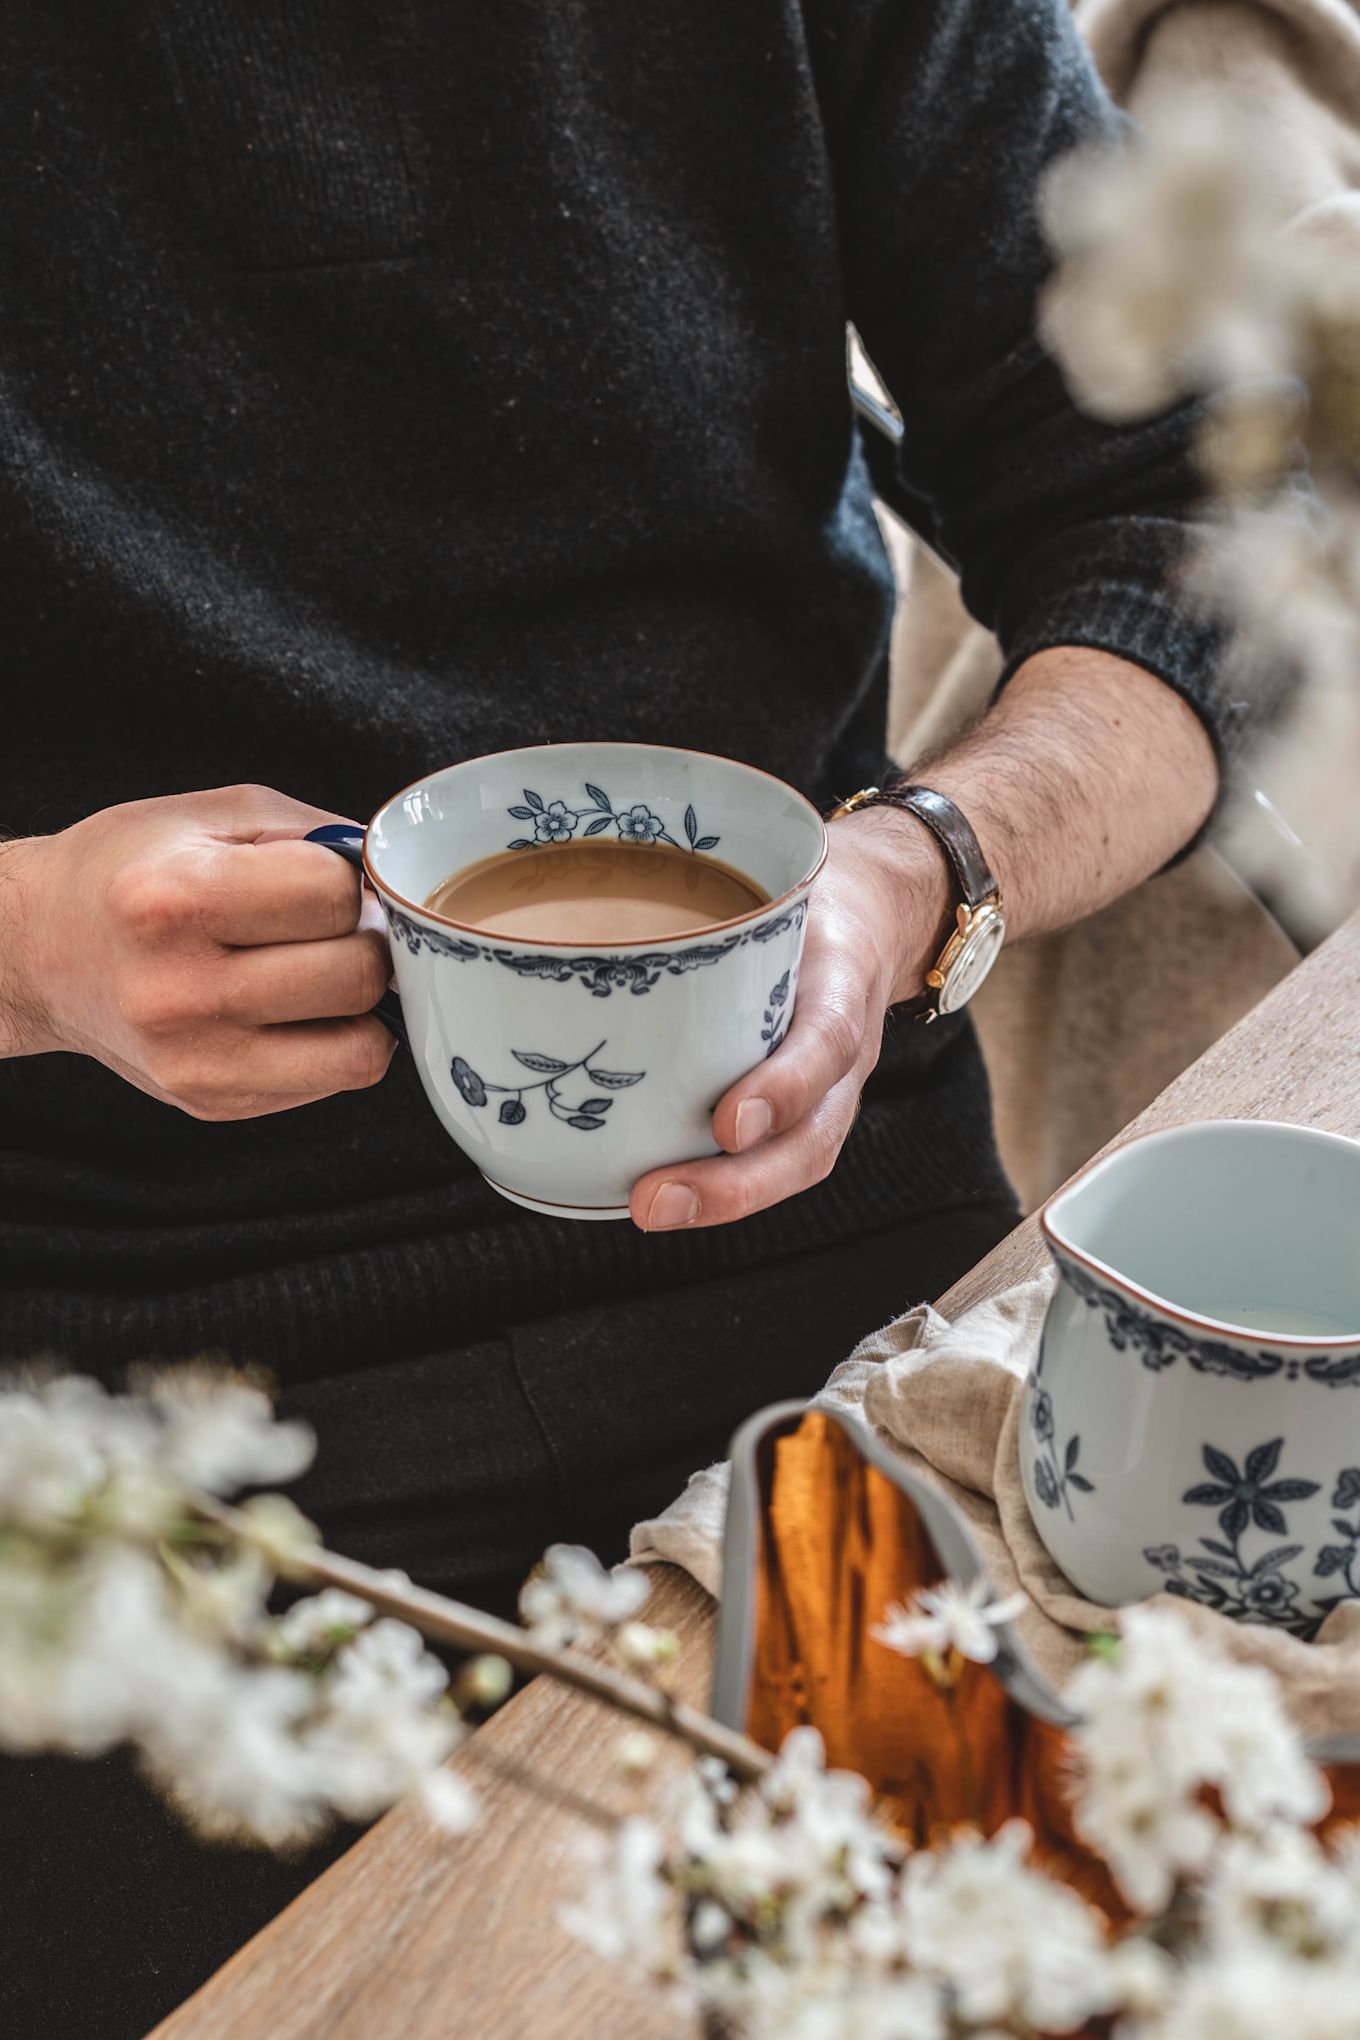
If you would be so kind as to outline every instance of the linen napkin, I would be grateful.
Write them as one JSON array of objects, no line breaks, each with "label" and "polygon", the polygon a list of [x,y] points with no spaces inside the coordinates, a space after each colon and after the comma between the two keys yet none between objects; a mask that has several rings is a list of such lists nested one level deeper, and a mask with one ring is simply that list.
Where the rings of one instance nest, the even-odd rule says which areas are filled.
[{"label": "linen napkin", "polygon": [[[1087,1635],[1117,1627],[1118,1615],[1081,1597],[1049,1556],[1034,1530],[1022,1489],[1018,1445],[1021,1394],[1056,1276],[1052,1270],[974,1306],[952,1323],[928,1305],[915,1308],[865,1339],[835,1371],[812,1407],[853,1409],[912,1470],[937,1484],[967,1520],[998,1598],[1022,1589],[1028,1602],[1016,1625],[1038,1669],[1060,1692],[1085,1659]],[[1240,1624],[1188,1600],[1163,1594],[1155,1597],[1227,1657],[1264,1665],[1279,1679],[1293,1721],[1312,1740],[1360,1732],[1360,1602],[1345,1602],[1331,1612],[1311,1645],[1267,1626]],[[664,1513],[633,1528],[631,1563],[670,1562],[686,1570],[714,1597],[720,1594],[729,1467],[724,1463],[699,1471]]]}]

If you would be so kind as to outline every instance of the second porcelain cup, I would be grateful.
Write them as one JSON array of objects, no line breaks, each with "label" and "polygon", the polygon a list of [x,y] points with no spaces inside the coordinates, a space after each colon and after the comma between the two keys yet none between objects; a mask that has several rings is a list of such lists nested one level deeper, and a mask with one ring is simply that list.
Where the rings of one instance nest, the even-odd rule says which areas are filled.
[{"label": "second porcelain cup", "polygon": [[1141,1136],[1096,1162],[1048,1204],[1041,1223],[1060,1276],[1025,1396],[1020,1453],[1026,1497],[1038,1533],[1062,1571],[1088,1599],[1112,1606],[1165,1589],[1236,1619],[1269,1623],[1307,1639],[1338,1601],[1360,1596],[1360,1143],[1330,1133],[1270,1122],[1206,1122]]},{"label": "second porcelain cup", "polygon": [[[473,759],[432,773],[386,802],[364,831],[331,825],[312,836],[362,865],[388,917],[405,1031],[426,1093],[443,1126],[501,1195],[537,1211],[574,1220],[624,1218],[636,1178],[657,1167],[717,1153],[710,1115],[725,1090],[778,1046],[792,1017],[810,890],[826,855],[826,829],[815,807],[786,784],[753,767],[705,754],[654,745],[549,744]],[[596,944],[516,940],[456,923],[422,905],[445,877],[490,855],[588,838],[642,845],[665,842],[698,859],[713,853],[771,895],[768,903],[736,919],[668,939]]]}]

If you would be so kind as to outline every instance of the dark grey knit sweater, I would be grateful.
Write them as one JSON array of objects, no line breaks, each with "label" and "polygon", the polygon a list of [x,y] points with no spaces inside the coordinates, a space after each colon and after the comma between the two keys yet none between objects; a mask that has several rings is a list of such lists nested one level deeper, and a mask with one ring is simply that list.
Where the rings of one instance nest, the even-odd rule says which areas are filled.
[{"label": "dark grey knit sweater", "polygon": [[[530,740],[627,737],[693,745],[758,762],[821,798],[863,784],[881,765],[891,584],[844,387],[845,321],[854,320],[906,417],[903,474],[1012,663],[1051,643],[1096,644],[1140,662],[1206,707],[1206,640],[1166,592],[1189,492],[1181,417],[1120,433],[1081,420],[1032,335],[1044,259],[1034,200],[1046,164],[1113,121],[1059,0],[194,0],[49,0],[8,10],[0,128],[0,611],[6,677],[0,827],[42,833],[127,798],[254,779],[355,817],[429,766]],[[832,1182],[733,1232],[665,1240],[528,1218],[493,1199],[438,1130],[403,1060],[378,1091],[239,1126],[193,1123],[73,1055],[0,1065],[0,1355],[48,1347],[87,1362],[208,1345],[303,1373],[592,1297],[762,1259],[1001,1191],[979,1066],[967,1031],[900,1029]]]}]

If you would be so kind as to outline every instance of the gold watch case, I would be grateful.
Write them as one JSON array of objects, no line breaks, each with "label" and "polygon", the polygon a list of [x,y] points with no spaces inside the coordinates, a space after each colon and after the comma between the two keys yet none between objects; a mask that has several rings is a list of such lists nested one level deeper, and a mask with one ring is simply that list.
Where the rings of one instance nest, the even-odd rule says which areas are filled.
[{"label": "gold watch case", "polygon": [[925,984],[936,995],[922,1017],[929,1020],[961,1010],[978,990],[994,964],[1004,942],[1006,923],[999,893],[973,907],[961,901],[956,908],[957,925],[932,968],[925,975]]},{"label": "gold watch case", "polygon": [[[1006,926],[1000,891],[974,906],[959,901],[956,910],[957,925],[924,980],[929,992],[934,994],[916,1016],[926,1023],[962,1009],[977,991],[992,968],[1004,942]],[[825,818],[832,821],[854,813],[878,801],[881,788],[874,786],[863,789],[838,803]]]}]

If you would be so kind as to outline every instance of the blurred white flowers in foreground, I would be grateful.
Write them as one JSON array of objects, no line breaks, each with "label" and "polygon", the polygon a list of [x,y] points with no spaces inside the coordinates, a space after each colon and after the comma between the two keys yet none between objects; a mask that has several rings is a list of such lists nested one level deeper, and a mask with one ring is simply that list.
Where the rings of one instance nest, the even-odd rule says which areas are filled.
[{"label": "blurred white flowers in foreground", "polygon": [[[1203,87],[1163,93],[1147,119],[1145,136],[1116,152],[1080,152],[1059,165],[1049,183],[1045,217],[1060,264],[1045,296],[1041,327],[1080,405],[1098,417],[1129,423],[1187,395],[1212,399],[1197,447],[1206,487],[1205,537],[1188,568],[1188,587],[1235,627],[1226,681],[1236,697],[1263,711],[1259,743],[1245,770],[1305,840],[1308,856],[1281,858],[1278,837],[1263,836],[1245,797],[1228,816],[1222,847],[1245,874],[1285,901],[1299,930],[1320,937],[1360,899],[1360,840],[1350,782],[1360,760],[1360,207],[1348,192],[1297,209],[1290,201],[1297,182],[1269,130]],[[1315,494],[1299,486],[1305,462]]]},{"label": "blurred white flowers in foreground", "polygon": [[[311,1526],[277,1495],[245,1503],[229,1529],[203,1512],[206,1497],[297,1475],[310,1462],[314,1442],[304,1426],[278,1422],[261,1390],[234,1377],[188,1370],[141,1380],[136,1397],[113,1396],[86,1378],[58,1376],[0,1389],[0,1744],[16,1750],[64,1749],[88,1756],[127,1743],[169,1801],[203,1834],[282,1847],[306,1842],[339,1818],[366,1820],[433,1775],[463,1733],[445,1670],[413,1629],[334,1589],[298,1601],[280,1617],[267,1607],[279,1567],[316,1544]],[[431,1787],[431,1811],[448,1826],[467,1826],[473,1804],[457,1780],[443,1776]]]},{"label": "blurred white flowers in foreground", "polygon": [[[1030,2040],[1099,2028],[1126,2040],[1354,2040],[1360,2029],[1360,1841],[1311,1832],[1330,1801],[1265,1672],[1214,1658],[1169,1612],[1133,1609],[1071,1688],[1075,1831],[1106,1865],[1130,1914],[1116,1923],[1048,1872],[1023,1821],[986,1836],[967,1823],[930,1831],[929,1846],[912,1847],[859,1775],[827,1767],[819,1733],[798,1728],[775,1759],[668,1696],[677,1639],[635,1620],[648,1588],[642,1574],[607,1570],[582,1547],[552,1547],[524,1591],[530,1635],[321,1551],[311,1526],[275,1493],[230,1508],[213,1496],[301,1471],[313,1442],[245,1381],[190,1371],[118,1397],[75,1377],[0,1385],[0,1745],[88,1754],[129,1744],[163,1795],[205,1835],[296,1847],[337,1818],[368,1819],[414,1787],[435,1819],[461,1832],[476,1811],[460,1779],[440,1765],[464,1733],[460,1707],[495,1705],[509,1690],[509,1660],[547,1670],[705,1751],[680,1779],[652,1788],[658,1744],[636,1728],[621,1740],[615,1777],[628,1792],[658,1791],[658,1807],[623,1821],[601,1845],[561,1923],[611,1961],[626,1963],[737,2040]],[[876,1638],[912,1658],[953,1715],[997,1651],[997,1628],[1018,1611],[979,1582],[937,1585],[886,1611]],[[450,1680],[413,1625],[452,1641],[503,1644]],[[330,1582],[277,1614],[269,1604],[278,1579],[318,1582]],[[595,1644],[592,1660],[551,1654],[564,1639]],[[968,1763],[985,1783],[994,1752],[978,1747]]]},{"label": "blurred white flowers in foreground", "polygon": [[[1132,1917],[1119,1926],[1044,1871],[1025,1823],[1012,1820],[987,1839],[965,1827],[914,1850],[875,1806],[862,1778],[828,1769],[815,1731],[796,1729],[767,1777],[739,1796],[713,1767],[698,1765],[656,1819],[632,1818],[596,1848],[581,1900],[563,1909],[562,1925],[610,1959],[629,1963],[731,2034],[755,2040],[993,2040],[1084,2032],[1107,2018],[1121,2040],[1355,2040],[1360,2017],[1360,1848],[1343,1836],[1324,1846],[1308,1829],[1330,1803],[1326,1783],[1307,1759],[1266,1673],[1213,1657],[1171,1613],[1136,1609],[1079,1676],[1070,1696],[1085,1718],[1074,1735],[1077,1829],[1107,1862]],[[899,1650],[914,1642],[927,1671],[943,1640],[921,1617],[925,1595],[887,1624]],[[981,1587],[969,1598],[979,1611],[990,1606]]]},{"label": "blurred white flowers in foreground", "polygon": [[1086,1773],[1077,1808],[1078,1833],[1105,1858],[1130,1902],[1147,1911],[1168,1905],[1180,1877],[1201,1871],[1221,1838],[1221,1824],[1203,1805],[1206,1785],[1219,1792],[1231,1826],[1247,1835],[1268,1834],[1280,1824],[1312,1823],[1328,1809],[1326,1782],[1306,1758],[1282,1708],[1277,1687],[1263,1668],[1231,1664],[1206,1653],[1177,1621],[1143,1608],[1132,1608],[1122,1617],[1123,1648],[1115,1660],[1096,1658],[1079,1673],[1066,1696],[1083,1721],[1077,1737]]},{"label": "blurred white flowers in foreground", "polygon": [[[259,1492],[237,1507],[219,1500],[237,1489],[295,1477],[311,1462],[315,1442],[305,1426],[277,1420],[261,1388],[219,1369],[138,1374],[126,1396],[74,1375],[0,1380],[0,1747],[92,1755],[126,1744],[173,1807],[205,1836],[287,1848],[309,1841],[337,1819],[367,1821],[415,1788],[439,1825],[462,1832],[476,1811],[463,1782],[442,1765],[464,1736],[464,1710],[494,1708],[509,1695],[513,1666],[550,1673],[725,1758],[741,1775],[768,1767],[766,1753],[668,1697],[677,1638],[634,1619],[650,1589],[643,1573],[607,1570],[583,1547],[552,1546],[523,1591],[528,1637],[498,1619],[414,1588],[403,1573],[377,1573],[323,1551],[314,1528],[283,1495]],[[424,1644],[422,1632],[469,1652],[454,1680]],[[279,1613],[273,1606],[279,1582],[326,1584]],[[647,1770],[656,1746],[635,1733],[624,1766],[635,1777]],[[571,1644],[596,1647],[593,1661],[571,1655]]]},{"label": "blurred white flowers in foreground", "polygon": [[540,1564],[520,1592],[520,1616],[532,1640],[548,1649],[595,1643],[636,1614],[651,1591],[646,1576],[639,1571],[607,1570],[586,1547],[556,1544],[548,1548]]}]

